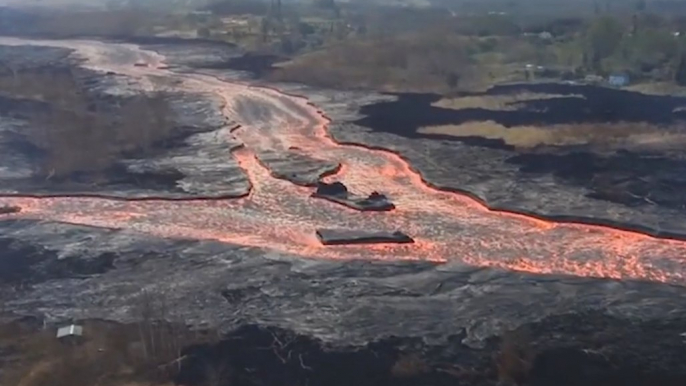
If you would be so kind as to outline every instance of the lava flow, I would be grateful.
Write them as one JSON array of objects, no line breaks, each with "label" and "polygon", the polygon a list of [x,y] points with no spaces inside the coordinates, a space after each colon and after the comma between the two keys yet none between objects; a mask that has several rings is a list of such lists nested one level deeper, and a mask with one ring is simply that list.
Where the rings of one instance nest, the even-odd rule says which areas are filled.
[{"label": "lava flow", "polygon": [[[686,243],[596,226],[547,222],[519,215],[491,211],[468,197],[431,188],[398,156],[393,153],[337,144],[326,134],[327,119],[304,99],[269,89],[231,82],[200,74],[179,74],[152,67],[134,67],[131,63],[142,58],[150,62],[162,63],[164,58],[129,45],[76,41],[30,41],[2,39],[1,44],[57,45],[75,49],[87,60],[84,65],[102,71],[114,71],[140,80],[144,87],[152,87],[144,80],[151,76],[175,77],[181,90],[216,94],[225,101],[224,114],[242,126],[231,133],[246,146],[232,152],[253,183],[249,197],[229,200],[145,201],[127,201],[80,197],[46,198],[6,198],[9,204],[22,206],[24,210],[19,216],[115,228],[130,229],[164,237],[211,239],[315,258],[342,259],[411,259],[441,262],[457,262],[542,273],[558,273],[586,276],[644,279],[682,284],[686,273]],[[265,150],[284,150],[294,148],[312,157],[342,163],[340,171],[330,179],[342,181],[354,192],[362,194],[379,191],[389,196],[397,206],[395,211],[384,213],[359,212],[309,196],[312,190],[273,177],[255,158],[255,153]],[[370,229],[390,231],[401,230],[415,238],[416,244],[323,247],[313,233],[318,228]],[[125,63],[109,61],[111,57],[126,58]]]}]

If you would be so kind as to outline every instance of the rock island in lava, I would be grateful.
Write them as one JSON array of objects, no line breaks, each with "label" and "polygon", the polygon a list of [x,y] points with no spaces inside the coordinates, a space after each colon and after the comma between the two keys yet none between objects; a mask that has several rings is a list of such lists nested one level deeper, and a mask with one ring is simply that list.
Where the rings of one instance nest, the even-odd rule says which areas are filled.
[{"label": "rock island in lava", "polygon": [[393,203],[384,195],[374,191],[366,197],[354,195],[350,193],[345,185],[340,182],[336,182],[329,184],[325,182],[320,182],[317,186],[316,190],[310,197],[323,198],[349,207],[361,211],[387,211],[395,209]]},{"label": "rock island in lava", "polygon": [[[214,331],[218,337],[175,348],[184,354],[158,366],[174,364],[177,383],[202,385],[201,369],[220,364],[231,366],[230,380],[237,385],[382,385],[391,384],[494,385],[507,361],[521,362],[531,385],[681,385],[685,383],[686,261],[682,148],[674,145],[684,135],[678,128],[683,100],[587,86],[513,85],[444,101],[430,95],[382,95],[369,92],[329,90],[290,84],[264,84],[217,65],[235,54],[229,46],[158,40],[136,44],[78,40],[33,40],[1,38],[2,59],[13,70],[0,74],[0,179],[3,205],[12,209],[0,213],[0,271],[4,308],[24,324],[50,325],[78,319],[115,321],[121,325],[141,326],[140,306],[152,299],[169,307],[155,317],[175,328]],[[577,135],[589,121],[608,131],[617,129],[599,121],[621,124],[631,135],[620,140],[599,137],[584,145]],[[495,99],[524,90],[539,97],[491,109],[469,107],[474,98]],[[669,127],[669,137],[655,139],[657,124]],[[0,349],[0,365],[9,351]]]},{"label": "rock island in lava", "polygon": [[316,235],[321,242],[326,245],[359,244],[390,243],[413,243],[414,241],[411,237],[399,231],[389,233],[383,232],[345,231],[347,230],[327,229],[321,229],[316,231]]}]

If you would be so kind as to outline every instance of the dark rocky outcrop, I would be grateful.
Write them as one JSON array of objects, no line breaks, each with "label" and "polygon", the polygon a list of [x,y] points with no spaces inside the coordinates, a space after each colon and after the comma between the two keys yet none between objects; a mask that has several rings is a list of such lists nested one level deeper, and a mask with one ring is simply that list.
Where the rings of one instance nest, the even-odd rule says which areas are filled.
[{"label": "dark rocky outcrop", "polygon": [[368,197],[358,196],[350,193],[345,185],[340,182],[334,182],[330,184],[322,182],[317,183],[317,189],[312,195],[312,197],[321,198],[350,207],[351,208],[362,211],[387,211],[395,209],[395,205],[384,195],[377,192],[372,192]]},{"label": "dark rocky outcrop", "polygon": [[316,231],[317,238],[325,245],[361,244],[396,243],[407,244],[415,242],[411,237],[399,231],[391,232],[352,230],[330,229],[320,229]]},{"label": "dark rocky outcrop", "polygon": [[262,151],[255,154],[260,163],[268,169],[273,177],[286,180],[301,186],[316,186],[322,177],[336,173],[340,167],[340,163],[324,160],[316,159],[296,151],[299,149],[289,149],[289,151]]},{"label": "dark rocky outcrop", "polygon": [[21,212],[21,207],[17,206],[1,205],[0,206],[0,215],[7,214],[12,214]]}]

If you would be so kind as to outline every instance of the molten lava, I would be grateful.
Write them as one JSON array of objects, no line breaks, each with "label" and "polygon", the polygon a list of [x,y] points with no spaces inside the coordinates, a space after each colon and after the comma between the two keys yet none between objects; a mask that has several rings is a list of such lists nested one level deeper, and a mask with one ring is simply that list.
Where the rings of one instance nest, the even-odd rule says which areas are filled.
[{"label": "molten lava", "polygon": [[[103,71],[113,71],[139,79],[145,88],[151,85],[144,80],[153,75],[173,76],[181,82],[179,87],[187,91],[212,93],[225,99],[224,114],[242,126],[231,133],[246,146],[232,152],[252,182],[252,191],[248,197],[229,200],[192,200],[180,201],[158,200],[128,201],[81,197],[41,198],[13,197],[6,200],[8,204],[21,206],[24,210],[15,216],[136,230],[158,236],[217,240],[316,258],[341,259],[411,259],[444,262],[456,261],[481,266],[493,266],[534,272],[620,278],[636,278],[675,283],[682,283],[686,274],[686,243],[596,226],[547,222],[519,215],[492,211],[468,197],[431,188],[398,156],[390,152],[337,144],[326,134],[327,119],[303,98],[285,94],[275,90],[220,80],[210,76],[197,74],[175,74],[162,67],[134,67],[131,63],[141,59],[159,65],[164,59],[133,46],[77,41],[30,42],[17,40],[14,44],[60,45],[75,49],[87,60],[85,65]],[[310,198],[311,189],[273,178],[255,158],[254,153],[267,149],[284,151],[292,147],[315,158],[339,162],[342,166],[337,175],[327,177],[327,181],[342,180],[354,193],[365,194],[378,191],[388,195],[398,209],[385,213],[360,212],[318,199]],[[370,229],[384,231],[401,230],[415,238],[415,244],[323,247],[314,235],[317,228]],[[128,63],[112,63],[107,59],[115,52],[127,52]]]}]

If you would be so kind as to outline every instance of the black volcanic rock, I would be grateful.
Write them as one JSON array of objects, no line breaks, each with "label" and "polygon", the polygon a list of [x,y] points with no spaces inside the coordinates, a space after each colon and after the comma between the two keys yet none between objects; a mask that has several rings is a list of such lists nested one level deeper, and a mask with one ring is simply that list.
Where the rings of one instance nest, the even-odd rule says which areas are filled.
[{"label": "black volcanic rock", "polygon": [[330,184],[322,182],[318,182],[317,189],[311,196],[321,198],[353,208],[362,211],[387,211],[395,209],[395,205],[384,195],[377,192],[373,192],[367,197],[350,194],[346,186],[340,182],[334,182]]},{"label": "black volcanic rock", "polygon": [[348,197],[348,191],[346,186],[342,183],[337,181],[330,184],[321,182],[317,185],[317,189],[316,194],[323,196],[333,196]]},{"label": "black volcanic rock", "polygon": [[340,163],[325,160],[317,159],[298,152],[298,148],[287,151],[261,151],[256,153],[256,157],[262,165],[268,169],[273,177],[289,181],[297,185],[304,186],[316,186],[320,179],[325,176],[337,172],[340,167]]},{"label": "black volcanic rock", "polygon": [[19,213],[21,211],[21,207],[17,206],[13,206],[5,205],[4,206],[0,206],[0,215],[7,214]]},{"label": "black volcanic rock", "polygon": [[414,243],[414,239],[400,231],[391,232],[375,231],[372,232],[357,230],[325,229],[319,229],[315,232],[318,238],[324,245],[365,244],[392,243],[406,244],[407,243]]}]

